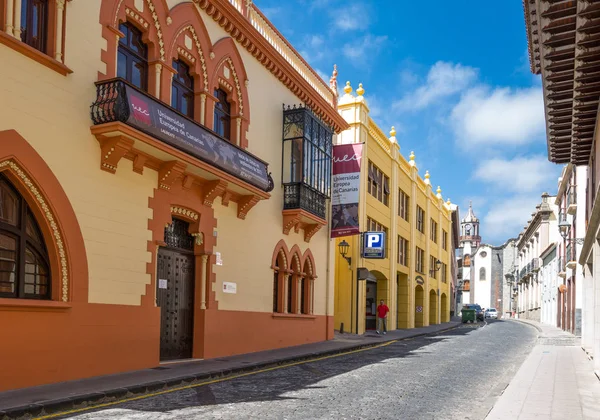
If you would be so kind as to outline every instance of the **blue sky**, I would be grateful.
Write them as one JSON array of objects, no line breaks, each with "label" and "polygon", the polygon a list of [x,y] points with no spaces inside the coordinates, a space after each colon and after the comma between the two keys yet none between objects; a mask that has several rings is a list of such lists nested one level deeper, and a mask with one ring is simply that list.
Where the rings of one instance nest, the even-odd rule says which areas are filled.
[{"label": "blue sky", "polygon": [[397,138],[405,158],[414,150],[421,175],[428,169],[435,189],[440,184],[444,197],[459,205],[463,218],[471,199],[476,214],[482,221],[481,232],[484,242],[499,244],[519,233],[540,201],[541,192],[555,193],[561,167],[547,161],[541,80],[529,72],[526,34],[521,0],[505,0],[485,3],[485,7],[470,1],[434,0],[426,3],[404,0],[254,0],[256,4],[314,68],[328,81],[334,64],[338,66],[338,83],[340,90],[348,80],[355,89],[362,82],[372,117],[386,133],[393,124],[398,131]]}]

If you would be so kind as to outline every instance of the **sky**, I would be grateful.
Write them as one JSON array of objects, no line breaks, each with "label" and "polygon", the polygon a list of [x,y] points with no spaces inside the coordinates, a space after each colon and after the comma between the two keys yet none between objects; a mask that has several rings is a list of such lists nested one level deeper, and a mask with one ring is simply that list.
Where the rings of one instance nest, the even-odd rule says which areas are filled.
[{"label": "sky", "polygon": [[555,195],[561,166],[548,162],[541,79],[530,72],[522,0],[505,0],[485,3],[485,7],[468,0],[432,0],[427,2],[399,0],[254,0],[256,4],[319,74],[328,82],[335,63],[338,69],[338,84],[340,91],[348,80],[355,90],[362,82],[372,119],[387,133],[393,124],[397,131],[397,140],[405,158],[414,150],[421,177],[429,170],[433,188],[441,187],[443,197],[458,205],[461,218],[465,216],[471,200],[476,216],[481,220],[480,233],[484,242],[499,245],[509,238],[518,236],[540,202],[543,191]]}]

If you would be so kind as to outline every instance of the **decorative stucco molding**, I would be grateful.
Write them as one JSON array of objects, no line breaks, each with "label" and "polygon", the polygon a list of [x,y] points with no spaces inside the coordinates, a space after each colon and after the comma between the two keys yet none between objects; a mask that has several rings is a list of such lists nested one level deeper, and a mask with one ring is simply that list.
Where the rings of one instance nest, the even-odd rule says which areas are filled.
[{"label": "decorative stucco molding", "polygon": [[69,277],[67,256],[61,233],[56,220],[55,216],[46,202],[44,197],[22,169],[12,160],[6,160],[0,163],[0,169],[7,167],[20,178],[22,183],[28,188],[33,196],[39,204],[51,229],[58,252],[60,260],[61,278],[61,299],[64,303],[68,301],[69,285]]}]

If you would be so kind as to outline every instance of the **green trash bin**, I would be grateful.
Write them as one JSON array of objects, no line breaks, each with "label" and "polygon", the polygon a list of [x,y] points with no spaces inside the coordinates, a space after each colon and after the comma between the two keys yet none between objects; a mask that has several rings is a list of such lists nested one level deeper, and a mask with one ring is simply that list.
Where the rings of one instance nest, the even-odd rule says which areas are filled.
[{"label": "green trash bin", "polygon": [[462,322],[465,323],[469,321],[473,322],[474,324],[476,321],[476,310],[474,309],[463,308],[461,313],[462,315]]}]

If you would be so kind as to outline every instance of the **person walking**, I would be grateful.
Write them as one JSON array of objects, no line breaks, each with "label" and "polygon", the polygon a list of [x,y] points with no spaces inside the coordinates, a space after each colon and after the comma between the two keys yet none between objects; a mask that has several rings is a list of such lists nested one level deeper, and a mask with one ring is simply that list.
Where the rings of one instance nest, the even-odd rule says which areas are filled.
[{"label": "person walking", "polygon": [[384,330],[383,331],[384,336],[387,332],[387,315],[389,312],[389,308],[384,304],[384,300],[380,300],[380,304],[377,308],[378,324],[378,328],[376,332],[378,334],[380,334],[380,330]]}]

